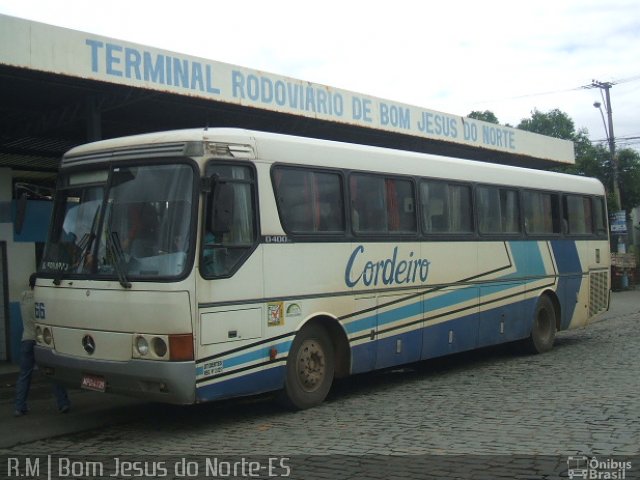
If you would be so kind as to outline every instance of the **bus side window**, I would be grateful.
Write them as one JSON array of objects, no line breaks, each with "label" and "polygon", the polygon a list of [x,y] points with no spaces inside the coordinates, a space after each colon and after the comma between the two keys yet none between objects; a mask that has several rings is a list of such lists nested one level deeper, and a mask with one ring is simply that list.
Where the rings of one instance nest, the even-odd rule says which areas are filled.
[{"label": "bus side window", "polygon": [[[526,233],[532,235],[540,235],[557,234],[561,232],[561,221],[559,213],[559,202],[558,195],[545,192],[529,191],[525,191],[523,197],[523,202],[525,218],[525,225]],[[563,218],[562,223],[567,223]]]},{"label": "bus side window", "polygon": [[430,181],[421,183],[421,198],[424,228],[426,233],[445,233],[448,231],[447,198],[446,192],[447,186],[444,182],[434,182]]},{"label": "bus side window", "polygon": [[209,229],[213,235],[222,235],[230,231],[233,219],[234,203],[234,193],[233,188],[230,184],[224,183],[220,183],[215,186],[212,199],[211,197],[212,204],[210,208],[211,216],[208,223]]},{"label": "bus side window", "polygon": [[471,195],[471,186],[465,185],[451,184],[447,182],[427,180],[420,183],[420,199],[422,210],[423,229],[426,234],[470,234],[473,230]]},{"label": "bus side window", "polygon": [[371,175],[357,174],[351,175],[351,184],[352,218],[354,222],[354,231],[361,233],[382,233],[387,231],[387,217],[388,213],[385,200],[385,183],[383,178]]},{"label": "bus side window", "polygon": [[277,201],[279,216],[285,232],[305,234],[342,233],[344,229],[343,197],[341,183],[341,178],[336,172],[314,170],[306,168],[294,167],[278,167],[274,168],[272,178]]},{"label": "bus side window", "polygon": [[354,232],[366,234],[379,234],[416,233],[416,215],[414,187],[412,181],[401,178],[387,178],[375,175],[353,173],[350,178],[350,192],[352,225]]},{"label": "bus side window", "polygon": [[212,191],[207,198],[207,209],[202,242],[200,270],[205,278],[229,276],[242,264],[252,250],[256,240],[253,172],[247,166],[216,164],[207,168],[207,174],[216,176]]},{"label": "bus side window", "polygon": [[393,179],[386,179],[385,183],[386,187],[386,197],[388,217],[388,230],[392,232],[407,233],[416,231],[416,214],[414,206],[415,201],[413,183],[407,180]]},{"label": "bus side window", "polygon": [[518,193],[516,190],[507,189],[490,186],[482,186],[477,188],[477,197],[478,209],[480,232],[488,234],[517,234],[520,230],[520,223]]},{"label": "bus side window", "polygon": [[607,231],[605,214],[604,199],[600,197],[601,198],[593,198],[593,206],[595,229],[595,233],[599,235],[606,235]]},{"label": "bus side window", "polygon": [[500,212],[500,204],[499,189],[492,187],[478,187],[477,192],[477,197],[480,233],[502,233],[502,228]]},{"label": "bus side window", "polygon": [[568,232],[569,235],[584,235],[593,233],[593,217],[590,197],[578,195],[566,195],[564,198],[564,215],[569,227]]}]

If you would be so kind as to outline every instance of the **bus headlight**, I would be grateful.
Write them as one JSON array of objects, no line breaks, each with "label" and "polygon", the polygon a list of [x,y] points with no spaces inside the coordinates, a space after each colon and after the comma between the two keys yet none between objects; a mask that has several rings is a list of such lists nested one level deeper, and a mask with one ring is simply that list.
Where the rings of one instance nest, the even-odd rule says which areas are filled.
[{"label": "bus headlight", "polygon": [[138,336],[136,339],[135,343],[135,347],[137,351],[137,353],[141,356],[145,356],[148,354],[149,350],[149,345],[146,339],[142,336]]},{"label": "bus headlight", "polygon": [[53,335],[51,327],[45,326],[36,323],[34,331],[35,335],[35,340],[37,344],[51,348],[55,348],[54,344]]},{"label": "bus headlight", "polygon": [[146,360],[161,360],[165,361],[174,360],[173,355],[173,349],[174,347],[172,339],[175,335],[167,335],[148,333],[136,333],[133,337],[132,353],[132,358],[143,358]]},{"label": "bus headlight", "polygon": [[156,356],[161,358],[165,356],[168,348],[166,343],[162,338],[158,337],[154,337],[152,340],[151,344],[152,346],[153,352]]},{"label": "bus headlight", "polygon": [[53,339],[51,331],[48,327],[44,327],[42,334],[43,340],[46,345],[51,346],[53,341]]}]

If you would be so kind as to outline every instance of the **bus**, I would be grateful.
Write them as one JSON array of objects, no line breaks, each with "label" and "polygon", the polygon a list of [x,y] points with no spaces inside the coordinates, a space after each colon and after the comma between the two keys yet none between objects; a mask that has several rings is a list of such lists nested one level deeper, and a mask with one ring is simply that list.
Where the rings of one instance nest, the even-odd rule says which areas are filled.
[{"label": "bus", "polygon": [[271,392],[295,410],[319,405],[327,395],[334,379],[512,341],[528,351],[542,353],[551,349],[558,331],[585,326],[594,316],[609,309],[610,265],[605,190],[597,179],[383,148],[231,128],[212,128],[162,132],[101,141],[71,149],[61,162],[49,234],[38,271],[35,293],[36,360],[46,374],[61,384],[177,404],[187,404]]}]

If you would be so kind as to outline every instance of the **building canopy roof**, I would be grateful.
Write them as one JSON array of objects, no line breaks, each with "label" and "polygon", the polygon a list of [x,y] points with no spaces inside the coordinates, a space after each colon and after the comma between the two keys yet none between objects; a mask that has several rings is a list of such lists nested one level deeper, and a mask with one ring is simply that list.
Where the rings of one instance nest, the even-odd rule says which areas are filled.
[{"label": "building canopy roof", "polygon": [[524,131],[273,74],[86,33],[0,15],[0,167],[12,167],[16,179],[35,182],[53,179],[63,153],[72,147],[93,140],[154,131],[194,127],[239,127],[462,157],[497,163],[534,167],[574,163],[573,143]]}]

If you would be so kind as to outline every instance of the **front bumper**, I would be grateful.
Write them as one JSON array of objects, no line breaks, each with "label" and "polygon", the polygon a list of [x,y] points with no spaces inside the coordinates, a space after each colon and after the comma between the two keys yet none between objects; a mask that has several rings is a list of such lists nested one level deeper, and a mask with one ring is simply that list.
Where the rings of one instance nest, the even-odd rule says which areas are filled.
[{"label": "front bumper", "polygon": [[112,393],[136,397],[159,402],[175,404],[195,404],[195,362],[170,362],[133,359],[126,361],[114,361],[80,358],[58,354],[55,350],[35,345],[35,356],[36,362],[50,378],[59,383],[70,388],[80,388],[83,376],[88,375],[102,376],[106,381],[106,393]]}]

